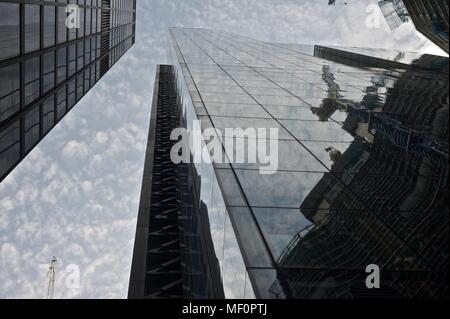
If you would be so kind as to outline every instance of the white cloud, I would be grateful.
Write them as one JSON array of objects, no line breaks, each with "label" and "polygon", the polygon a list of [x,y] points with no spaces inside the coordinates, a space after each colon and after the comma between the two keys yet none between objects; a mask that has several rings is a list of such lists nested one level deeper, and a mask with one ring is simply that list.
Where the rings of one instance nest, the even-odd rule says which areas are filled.
[{"label": "white cloud", "polygon": [[108,140],[108,134],[105,132],[97,132],[96,137],[96,139],[95,137],[97,143],[102,144],[106,143]]},{"label": "white cloud", "polygon": [[39,265],[48,263],[54,254],[66,264],[79,264],[82,275],[82,291],[77,295],[58,284],[55,296],[67,298],[126,298],[136,221],[153,87],[155,67],[156,63],[168,63],[167,54],[168,44],[166,31],[169,26],[203,27],[230,31],[267,41],[298,43],[340,44],[345,46],[374,46],[435,52],[437,48],[407,25],[392,33],[385,27],[371,31],[363,27],[365,18],[365,5],[377,1],[356,2],[346,8],[329,8],[325,1],[255,0],[216,0],[190,1],[147,0],[138,2],[137,43],[77,105],[74,109],[18,167],[0,186],[0,239],[2,243],[0,261],[0,297],[25,298],[41,298],[45,296],[46,278],[40,276]]},{"label": "white cloud", "polygon": [[93,186],[92,182],[88,181],[83,181],[81,186],[84,192],[89,193],[92,191],[93,187]]},{"label": "white cloud", "polygon": [[14,207],[14,205],[12,201],[9,197],[6,197],[1,200],[0,199],[0,203],[1,211],[6,213],[8,211],[13,209]]},{"label": "white cloud", "polygon": [[85,159],[89,154],[89,150],[88,146],[84,143],[81,143],[77,141],[70,141],[64,146],[63,153],[64,157],[72,158]]}]

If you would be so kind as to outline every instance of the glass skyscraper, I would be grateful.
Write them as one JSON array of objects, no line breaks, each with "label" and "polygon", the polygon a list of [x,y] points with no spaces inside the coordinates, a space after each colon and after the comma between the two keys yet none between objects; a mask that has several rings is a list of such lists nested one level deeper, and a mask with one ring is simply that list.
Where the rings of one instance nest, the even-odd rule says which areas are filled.
[{"label": "glass skyscraper", "polygon": [[[179,28],[170,30],[172,66],[159,66],[157,75],[129,294],[129,298],[161,298],[174,297],[197,298],[364,298],[368,297],[417,298],[448,298],[449,235],[448,182],[448,58],[402,51],[268,43],[225,32]],[[170,141],[170,131],[180,126],[193,130],[195,120],[200,120],[202,129],[214,128],[224,132],[226,128],[278,128],[278,170],[273,174],[261,174],[260,164],[236,163],[231,160],[239,151],[232,142],[231,150],[222,135],[221,142],[229,161],[173,164],[169,153],[176,141]],[[370,289],[366,286],[367,268],[371,264],[380,268],[380,289]],[[205,135],[203,143],[205,152],[210,141]]]},{"label": "glass skyscraper", "polygon": [[412,20],[417,30],[420,32],[446,52],[449,52],[449,7],[448,1],[442,0],[423,1],[413,0],[407,0],[403,2],[408,11],[409,16]]},{"label": "glass skyscraper", "polygon": [[404,0],[383,0],[379,2],[380,8],[391,30],[398,28],[398,27],[411,19],[417,30],[447,53],[449,52],[449,23],[448,14],[449,8],[448,1],[444,0],[432,0],[428,1],[412,0],[402,1]]},{"label": "glass skyscraper", "polygon": [[[8,1],[0,0],[0,182],[74,106],[135,42],[136,0],[110,0]],[[79,9],[79,28],[68,28],[65,21],[68,16],[66,9],[68,4],[77,4]]]}]

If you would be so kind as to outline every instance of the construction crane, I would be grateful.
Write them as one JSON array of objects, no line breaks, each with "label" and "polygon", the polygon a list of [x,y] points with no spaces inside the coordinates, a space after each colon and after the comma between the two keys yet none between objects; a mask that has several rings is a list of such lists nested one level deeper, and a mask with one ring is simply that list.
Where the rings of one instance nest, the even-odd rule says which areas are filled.
[{"label": "construction crane", "polygon": [[57,259],[54,255],[51,260],[50,266],[47,275],[49,280],[48,282],[47,299],[53,299],[54,293],[54,287],[56,276],[56,265],[58,260]]}]

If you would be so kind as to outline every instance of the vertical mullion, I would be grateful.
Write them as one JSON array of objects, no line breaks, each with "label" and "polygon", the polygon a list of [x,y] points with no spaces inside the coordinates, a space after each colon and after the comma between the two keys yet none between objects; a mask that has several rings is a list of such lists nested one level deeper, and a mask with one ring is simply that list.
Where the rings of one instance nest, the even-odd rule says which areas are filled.
[{"label": "vertical mullion", "polygon": [[[58,65],[58,49],[55,48],[54,53],[54,70],[55,74],[54,85],[52,90],[53,98],[53,124],[50,128],[50,130],[53,128],[56,122],[57,117],[56,116],[56,108],[57,110],[56,103],[56,90],[55,90],[58,85],[58,72],[59,74]],[[58,40],[59,18],[59,14],[58,9],[59,11],[59,6],[55,2],[54,9],[55,20],[54,37],[54,42],[56,47],[58,44]]]},{"label": "vertical mullion", "polygon": [[[40,95],[39,99],[40,101],[43,94],[44,74],[44,55],[42,51],[44,47],[44,6],[46,5],[40,5],[40,32],[39,30],[40,36],[40,48],[41,52],[40,57],[40,89],[39,87]],[[43,103],[39,102],[39,140],[42,139],[43,135],[43,109],[42,104]]]},{"label": "vertical mullion", "polygon": [[[25,154],[25,128],[24,121],[22,113],[25,107],[25,58],[20,63],[20,113],[21,113],[19,118],[20,124],[20,157],[23,158]],[[25,4],[21,3],[20,6],[20,56],[24,56],[25,48]]]}]

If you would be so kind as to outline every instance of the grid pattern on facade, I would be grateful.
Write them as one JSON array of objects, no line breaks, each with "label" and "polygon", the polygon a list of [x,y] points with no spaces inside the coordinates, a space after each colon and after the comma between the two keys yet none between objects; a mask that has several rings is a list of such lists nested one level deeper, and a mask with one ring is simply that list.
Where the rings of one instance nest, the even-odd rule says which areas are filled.
[{"label": "grid pattern on facade", "polygon": [[176,142],[170,139],[172,130],[181,127],[183,119],[177,97],[176,80],[173,66],[159,65],[157,71],[153,104],[141,196],[133,260],[128,297],[134,299],[186,298],[190,299],[223,297],[223,291],[218,271],[218,264],[213,252],[211,236],[205,236],[210,229],[204,203],[195,200],[201,192],[198,173],[191,164],[176,164],[171,161],[171,149]]},{"label": "grid pattern on facade", "polygon": [[[196,29],[172,29],[173,61],[181,75],[179,81],[189,99],[185,104],[186,112],[201,120],[203,128],[213,127],[222,131],[226,128],[279,128],[279,170],[273,175],[259,175],[259,164],[214,164],[214,169],[202,167],[202,172],[214,170],[227,207],[216,214],[216,203],[205,193],[211,224],[219,223],[224,215],[230,217],[238,247],[218,256],[226,295],[243,298],[251,286],[257,297],[277,298],[288,297],[306,298],[411,297],[448,297],[448,288],[444,283],[448,277],[448,90],[448,58],[427,56],[407,60],[415,55],[362,50],[367,56],[349,51],[344,60],[333,57],[333,49],[327,57],[318,55],[313,46],[266,43],[224,32]],[[378,264],[389,279],[384,290],[367,292],[364,287],[365,267],[373,263]],[[405,145],[397,141],[404,131],[424,137],[427,142]],[[221,231],[213,228],[215,246],[222,248],[228,244]],[[423,149],[442,152],[445,160],[435,164]],[[384,121],[384,126],[376,126],[364,117],[371,112]],[[229,158],[237,151],[223,146]],[[234,262],[227,261],[228,254],[234,256]],[[206,173],[206,185],[211,180]]]},{"label": "grid pattern on facade", "polygon": [[[81,98],[119,59],[135,42],[135,0],[100,1],[102,0],[57,1],[2,1],[0,3],[0,161],[0,182],[73,107]],[[80,28],[66,28],[67,13],[66,8],[67,4],[77,4],[80,9]],[[101,41],[108,34],[106,46]],[[106,18],[108,25],[101,25]]]},{"label": "grid pattern on facade", "polygon": [[444,0],[421,1],[417,0],[405,0],[404,4],[408,11],[409,15],[417,30],[428,38],[446,52],[449,53],[449,17],[448,19],[449,6],[448,1]]}]

